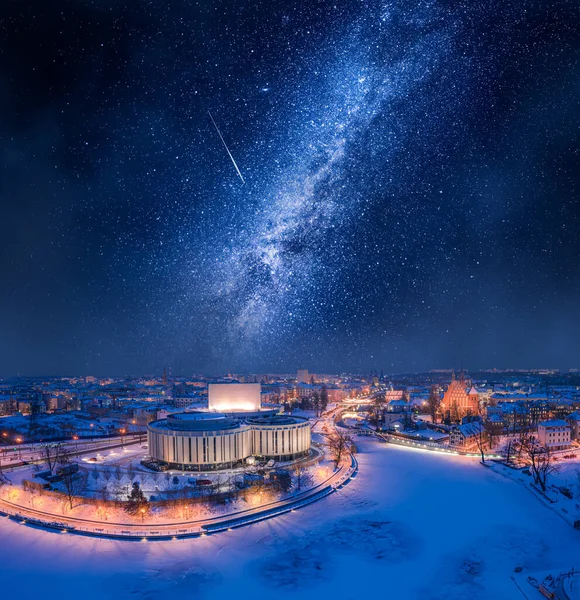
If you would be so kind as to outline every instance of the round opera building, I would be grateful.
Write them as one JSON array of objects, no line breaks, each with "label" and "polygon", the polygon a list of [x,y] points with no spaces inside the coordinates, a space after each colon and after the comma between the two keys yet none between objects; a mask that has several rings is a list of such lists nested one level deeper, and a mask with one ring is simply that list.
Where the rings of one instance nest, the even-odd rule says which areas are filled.
[{"label": "round opera building", "polygon": [[281,415],[238,417],[224,414],[198,411],[173,414],[164,419],[152,422],[148,427],[148,445],[150,458],[162,465],[185,470],[202,471],[229,468],[241,464],[250,457],[288,461],[307,455],[311,444],[310,424],[307,418]]}]

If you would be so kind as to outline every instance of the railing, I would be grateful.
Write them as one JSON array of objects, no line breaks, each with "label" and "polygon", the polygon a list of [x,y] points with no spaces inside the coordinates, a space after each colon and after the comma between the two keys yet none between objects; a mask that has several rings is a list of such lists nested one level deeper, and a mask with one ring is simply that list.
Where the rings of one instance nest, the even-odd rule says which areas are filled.
[{"label": "railing", "polygon": [[[455,455],[459,455],[471,457],[481,457],[481,453],[477,452],[468,452],[453,448],[449,448],[441,445],[436,442],[414,440],[384,433],[377,432],[370,430],[366,430],[371,432],[366,435],[372,435],[384,440],[386,442],[407,447],[411,447]],[[493,459],[492,458],[498,459],[502,457],[498,454],[484,453],[485,458]]]}]

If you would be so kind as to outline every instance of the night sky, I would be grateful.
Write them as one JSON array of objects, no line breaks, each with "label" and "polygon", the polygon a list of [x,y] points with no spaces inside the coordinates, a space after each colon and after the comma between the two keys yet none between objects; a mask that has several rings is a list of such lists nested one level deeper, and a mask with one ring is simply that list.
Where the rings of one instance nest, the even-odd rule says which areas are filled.
[{"label": "night sky", "polygon": [[[159,374],[166,365],[175,374],[225,371],[276,372],[307,368],[314,372],[409,371],[447,367],[580,367],[580,9],[577,0],[534,2],[524,0],[285,2],[265,1],[4,1],[0,9],[1,213],[0,374]],[[242,182],[208,115],[210,110],[244,178]]]}]

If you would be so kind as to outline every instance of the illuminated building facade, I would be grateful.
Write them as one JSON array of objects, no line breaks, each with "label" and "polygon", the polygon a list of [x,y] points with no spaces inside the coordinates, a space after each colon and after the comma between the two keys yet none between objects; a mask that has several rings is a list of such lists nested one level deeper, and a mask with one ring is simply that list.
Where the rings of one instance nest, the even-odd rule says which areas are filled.
[{"label": "illuminated building facade", "polygon": [[210,411],[226,412],[247,411],[259,411],[261,408],[261,385],[258,383],[210,383],[208,386],[208,407]]},{"label": "illuminated building facade", "polygon": [[189,412],[170,415],[165,419],[150,423],[148,427],[148,447],[151,458],[172,468],[200,471],[229,468],[241,463],[251,456],[282,461],[293,460],[308,454],[311,441],[310,423],[306,418],[280,415],[239,418],[219,413],[203,412]]},{"label": "illuminated building facade", "polygon": [[460,418],[467,415],[477,415],[479,411],[479,397],[477,392],[473,386],[469,391],[462,373],[457,380],[454,375],[452,379],[441,403],[444,413],[450,413],[452,418]]}]

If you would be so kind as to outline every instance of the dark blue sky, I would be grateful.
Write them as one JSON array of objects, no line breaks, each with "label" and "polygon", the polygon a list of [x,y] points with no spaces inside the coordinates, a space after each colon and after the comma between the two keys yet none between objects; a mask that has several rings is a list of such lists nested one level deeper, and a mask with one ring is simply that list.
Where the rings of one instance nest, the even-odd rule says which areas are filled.
[{"label": "dark blue sky", "polygon": [[[137,2],[4,2],[0,11],[1,215],[0,373],[147,373],[171,367],[175,373],[230,371],[282,371],[305,367],[313,371],[419,370],[438,367],[580,367],[580,156],[580,18],[577,2],[488,1],[482,2]],[[247,183],[242,185],[206,111],[211,111]]]}]

